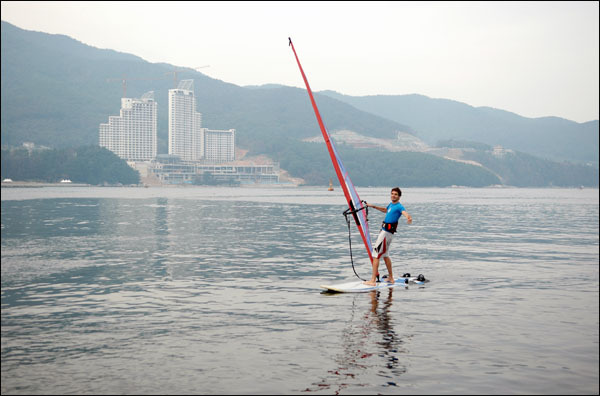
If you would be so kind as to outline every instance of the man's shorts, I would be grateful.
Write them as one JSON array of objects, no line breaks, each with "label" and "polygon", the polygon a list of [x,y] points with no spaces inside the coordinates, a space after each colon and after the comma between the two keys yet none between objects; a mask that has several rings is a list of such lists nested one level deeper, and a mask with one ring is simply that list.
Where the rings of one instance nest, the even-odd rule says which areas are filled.
[{"label": "man's shorts", "polygon": [[379,234],[374,246],[372,256],[379,259],[383,257],[389,257],[389,248],[391,244],[393,238],[393,234],[389,232],[382,229]]}]

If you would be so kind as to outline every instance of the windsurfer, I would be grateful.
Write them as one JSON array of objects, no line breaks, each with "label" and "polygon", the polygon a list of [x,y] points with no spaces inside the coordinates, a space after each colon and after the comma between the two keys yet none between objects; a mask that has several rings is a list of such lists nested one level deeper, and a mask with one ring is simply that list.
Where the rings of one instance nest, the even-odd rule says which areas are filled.
[{"label": "windsurfer", "polygon": [[400,188],[394,187],[391,191],[391,203],[386,207],[382,207],[366,203],[367,206],[378,210],[386,214],[382,227],[376,242],[373,248],[372,261],[372,276],[370,280],[363,283],[372,286],[376,285],[379,264],[381,257],[383,257],[388,271],[388,275],[387,282],[394,283],[394,279],[392,269],[392,263],[389,254],[389,248],[398,224],[399,219],[403,214],[407,220],[407,224],[412,224],[412,216],[408,213],[404,207],[399,201],[402,194]]}]

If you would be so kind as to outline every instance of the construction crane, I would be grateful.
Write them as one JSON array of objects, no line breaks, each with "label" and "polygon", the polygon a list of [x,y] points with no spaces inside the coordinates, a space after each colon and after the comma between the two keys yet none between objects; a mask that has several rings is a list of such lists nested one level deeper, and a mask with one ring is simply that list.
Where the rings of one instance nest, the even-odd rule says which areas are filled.
[{"label": "construction crane", "polygon": [[108,78],[106,81],[108,82],[121,81],[122,85],[123,93],[123,98],[127,97],[126,91],[127,93],[127,81],[150,81],[163,80],[166,78],[128,78],[124,76],[120,78]]},{"label": "construction crane", "polygon": [[190,69],[196,70],[206,68],[211,66],[209,65],[203,65],[205,66],[196,67],[180,68],[176,68],[172,71],[167,72],[164,74],[173,74],[174,88],[177,88],[177,83],[178,79],[177,77],[177,73],[182,71],[186,71]]}]

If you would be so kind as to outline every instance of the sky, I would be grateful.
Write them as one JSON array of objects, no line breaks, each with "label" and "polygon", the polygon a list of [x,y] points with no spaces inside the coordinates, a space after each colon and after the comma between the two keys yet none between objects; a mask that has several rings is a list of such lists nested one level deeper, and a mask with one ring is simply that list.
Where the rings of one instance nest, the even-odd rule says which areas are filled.
[{"label": "sky", "polygon": [[527,117],[556,116],[579,122],[599,119],[599,2],[214,2],[53,2],[1,1],[1,19],[23,29],[68,36],[93,47],[111,49],[136,55],[147,61],[194,68],[210,77],[238,85],[280,84],[305,88],[288,41],[291,37],[313,91],[331,90],[351,96],[421,94],[429,97],[456,100],[476,107],[485,106],[506,110]]}]

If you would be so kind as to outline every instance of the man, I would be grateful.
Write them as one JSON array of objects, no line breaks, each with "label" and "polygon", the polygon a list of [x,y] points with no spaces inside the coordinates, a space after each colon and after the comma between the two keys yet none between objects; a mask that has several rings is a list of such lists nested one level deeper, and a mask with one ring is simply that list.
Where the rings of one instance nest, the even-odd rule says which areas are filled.
[{"label": "man", "polygon": [[388,277],[387,281],[394,284],[394,279],[392,271],[392,263],[389,254],[389,248],[398,224],[399,219],[403,214],[407,220],[407,224],[412,224],[412,217],[406,210],[399,200],[401,196],[401,191],[397,186],[391,190],[391,203],[386,207],[381,207],[367,203],[367,206],[378,210],[386,214],[382,227],[376,242],[373,248],[372,275],[371,279],[363,283],[375,287],[378,274],[379,261],[383,256],[388,272]]}]

